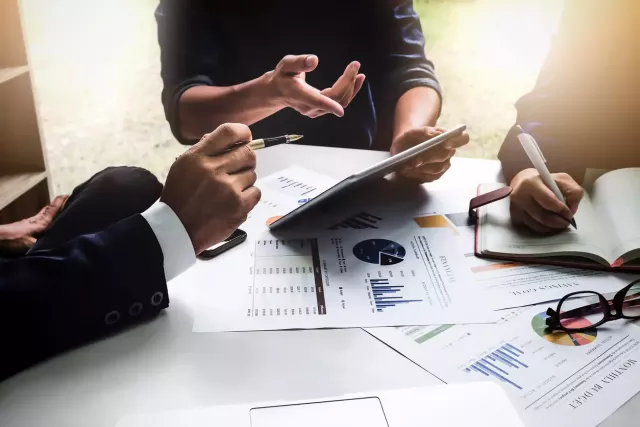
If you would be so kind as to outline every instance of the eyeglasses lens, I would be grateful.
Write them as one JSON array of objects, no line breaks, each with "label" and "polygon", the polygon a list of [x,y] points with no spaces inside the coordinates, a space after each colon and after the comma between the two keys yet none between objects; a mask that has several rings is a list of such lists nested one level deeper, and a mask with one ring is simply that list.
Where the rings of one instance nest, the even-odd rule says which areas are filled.
[{"label": "eyeglasses lens", "polygon": [[622,309],[622,315],[626,317],[635,318],[640,318],[640,283],[637,283],[628,290],[625,296]]},{"label": "eyeglasses lens", "polygon": [[[593,293],[585,293],[583,294],[578,294],[575,298],[569,299],[563,302],[560,308],[560,323],[566,330],[588,328],[593,325],[602,321],[605,317],[606,309],[602,304],[599,297]],[[637,290],[640,292],[640,288]]]}]

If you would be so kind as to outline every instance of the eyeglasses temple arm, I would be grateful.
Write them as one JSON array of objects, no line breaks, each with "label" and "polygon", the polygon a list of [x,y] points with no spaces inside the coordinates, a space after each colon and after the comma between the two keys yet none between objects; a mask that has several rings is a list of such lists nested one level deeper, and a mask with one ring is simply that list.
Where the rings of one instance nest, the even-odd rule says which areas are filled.
[{"label": "eyeglasses temple arm", "polygon": [[558,314],[559,318],[563,318],[574,317],[577,315],[583,315],[592,314],[597,308],[601,307],[601,303],[600,302],[592,304],[586,306],[578,307],[574,309],[568,311],[564,311]]}]

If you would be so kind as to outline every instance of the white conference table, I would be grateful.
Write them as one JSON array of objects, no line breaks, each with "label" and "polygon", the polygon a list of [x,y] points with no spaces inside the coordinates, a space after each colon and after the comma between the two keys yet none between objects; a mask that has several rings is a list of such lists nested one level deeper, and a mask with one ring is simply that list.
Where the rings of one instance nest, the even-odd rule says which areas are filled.
[{"label": "white conference table", "polygon": [[[190,282],[187,274],[169,283],[170,307],[157,318],[147,323],[52,359],[0,383],[0,425],[4,427],[71,427],[80,426],[113,427],[125,414],[185,409],[242,402],[316,398],[358,392],[419,386],[440,383],[428,373],[360,329],[225,333],[192,333],[193,308],[203,284]],[[265,176],[294,163],[339,179],[383,158],[385,154],[380,152],[283,145],[258,152],[258,177]],[[501,179],[499,162],[495,161],[455,158],[448,173],[427,188],[469,187],[472,183],[493,181]],[[637,395],[601,425],[612,427],[637,426],[640,419],[640,395]],[[3,347],[0,352],[12,351]]]}]

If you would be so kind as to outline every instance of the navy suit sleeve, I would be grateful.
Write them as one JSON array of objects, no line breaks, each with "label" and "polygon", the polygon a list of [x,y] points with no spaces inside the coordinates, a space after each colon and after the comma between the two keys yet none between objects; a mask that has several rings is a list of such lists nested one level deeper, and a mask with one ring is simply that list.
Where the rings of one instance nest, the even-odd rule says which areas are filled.
[{"label": "navy suit sleeve", "polygon": [[435,74],[434,64],[425,55],[425,42],[419,16],[415,11],[411,0],[395,0],[383,2],[385,9],[380,17],[381,21],[381,28],[375,29],[385,36],[386,41],[383,41],[383,53],[388,64],[391,80],[392,96],[394,103],[407,91],[415,87],[432,87],[442,99],[441,89]]},{"label": "navy suit sleeve", "polygon": [[161,56],[161,76],[163,81],[162,100],[166,118],[176,139],[183,144],[192,144],[197,141],[187,140],[181,136],[178,112],[179,101],[184,92],[192,87],[202,85],[215,86],[215,72],[218,62],[216,36],[211,24],[206,21],[207,16],[206,12],[207,2],[192,0],[161,0],[155,12]]},{"label": "navy suit sleeve", "polygon": [[155,315],[169,304],[163,266],[163,254],[155,235],[146,221],[139,214],[118,222],[98,233],[80,236],[54,249],[32,252],[22,258],[0,262],[0,339],[2,343],[2,353],[0,367],[0,380],[52,355],[119,330],[126,326]]}]

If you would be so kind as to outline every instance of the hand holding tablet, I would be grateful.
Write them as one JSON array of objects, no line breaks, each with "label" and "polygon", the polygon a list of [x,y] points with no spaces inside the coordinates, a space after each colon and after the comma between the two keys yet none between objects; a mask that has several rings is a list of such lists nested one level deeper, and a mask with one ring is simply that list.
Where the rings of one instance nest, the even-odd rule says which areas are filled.
[{"label": "hand holding tablet", "polygon": [[[463,132],[458,135],[452,137],[445,143],[440,145],[436,148],[424,152],[413,158],[411,162],[395,172],[403,178],[421,183],[430,182],[437,180],[443,176],[450,167],[450,159],[455,155],[456,149],[465,145],[469,142],[469,135]],[[396,136],[393,141],[390,150],[391,155],[397,154],[446,132],[444,128],[427,126],[411,129]]]},{"label": "hand holding tablet", "polygon": [[400,170],[414,160],[427,151],[439,146],[452,138],[462,135],[466,129],[466,125],[459,125],[448,131],[442,133],[426,141],[405,150],[344,179],[340,182],[317,196],[313,199],[305,204],[300,206],[269,225],[269,228],[273,230],[280,228],[307,212],[320,205],[326,203],[330,203],[333,198],[372,180],[383,177],[389,174]]}]

